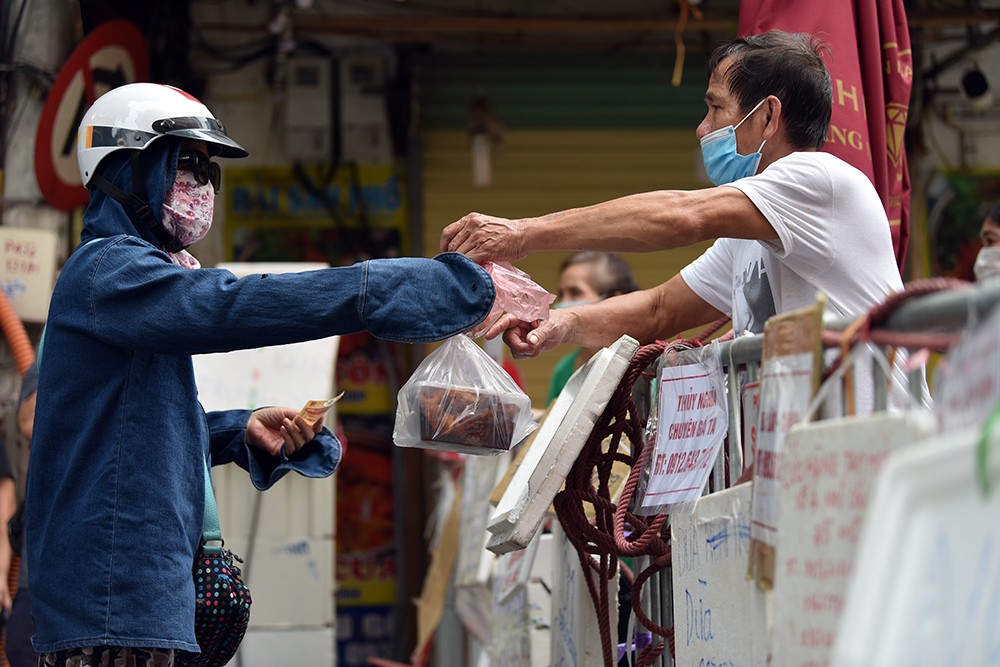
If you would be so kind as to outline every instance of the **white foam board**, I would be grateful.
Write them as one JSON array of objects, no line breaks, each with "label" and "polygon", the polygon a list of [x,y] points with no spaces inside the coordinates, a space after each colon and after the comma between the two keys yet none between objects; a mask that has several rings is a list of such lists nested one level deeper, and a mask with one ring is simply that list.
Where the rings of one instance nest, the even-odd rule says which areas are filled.
[{"label": "white foam board", "polygon": [[498,554],[525,548],[537,530],[546,512],[591,433],[594,424],[603,412],[639,346],[637,340],[623,335],[615,344],[600,351],[571,377],[549,412],[525,457],[500,500],[487,526],[492,535],[486,547]]}]

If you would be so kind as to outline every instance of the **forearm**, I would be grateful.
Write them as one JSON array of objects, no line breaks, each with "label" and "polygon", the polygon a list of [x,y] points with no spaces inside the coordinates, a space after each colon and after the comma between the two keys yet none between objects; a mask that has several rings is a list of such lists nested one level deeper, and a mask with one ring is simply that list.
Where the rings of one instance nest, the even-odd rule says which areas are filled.
[{"label": "forearm", "polygon": [[593,305],[572,309],[573,324],[570,329],[570,335],[566,342],[592,348],[609,346],[625,333],[643,344],[670,338],[683,331],[718,320],[724,315],[696,295],[678,275],[655,288],[610,298]]},{"label": "forearm", "polygon": [[3,529],[0,533],[0,584],[5,585],[10,566],[12,553],[8,534],[7,525],[15,513],[17,504],[14,479],[10,477],[2,477],[0,481],[0,516],[3,520]]},{"label": "forearm", "polygon": [[586,207],[576,208],[522,220],[523,255],[541,251],[601,250],[612,252],[647,252],[677,248],[719,238],[772,239],[778,237],[770,224],[743,192],[734,188],[720,187],[689,191],[665,190],[630,195]]},{"label": "forearm", "polygon": [[590,206],[570,209],[524,220],[525,253],[544,251],[602,250],[612,252],[648,252],[685,246],[703,240],[705,226],[697,201],[704,198],[693,192],[667,190],[630,195]]}]

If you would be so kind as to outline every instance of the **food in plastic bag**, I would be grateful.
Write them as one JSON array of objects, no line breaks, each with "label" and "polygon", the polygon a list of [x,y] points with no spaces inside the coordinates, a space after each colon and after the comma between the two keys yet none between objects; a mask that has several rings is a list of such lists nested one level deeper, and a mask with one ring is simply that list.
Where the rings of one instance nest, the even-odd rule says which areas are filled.
[{"label": "food in plastic bag", "polygon": [[549,319],[549,306],[556,300],[555,296],[533,281],[527,273],[506,262],[487,262],[482,265],[492,278],[496,291],[496,297],[493,308],[483,323],[472,331],[473,337],[483,334],[507,312],[525,322]]},{"label": "food in plastic bag", "polygon": [[538,426],[532,419],[530,399],[514,382],[504,369],[467,335],[459,335],[451,338],[424,359],[398,393],[393,439],[397,446],[426,448],[473,454],[500,454],[517,444]]}]

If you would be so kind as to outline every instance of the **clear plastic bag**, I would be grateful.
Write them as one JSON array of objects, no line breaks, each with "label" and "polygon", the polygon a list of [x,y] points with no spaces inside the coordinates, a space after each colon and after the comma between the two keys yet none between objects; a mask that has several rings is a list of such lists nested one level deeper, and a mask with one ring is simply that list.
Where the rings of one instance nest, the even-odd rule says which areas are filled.
[{"label": "clear plastic bag", "polygon": [[531,279],[530,275],[507,262],[487,262],[482,265],[492,278],[496,291],[496,297],[493,308],[482,324],[473,330],[472,335],[477,336],[484,334],[504,313],[509,313],[522,321],[529,322],[548,319],[550,306],[557,298]]},{"label": "clear plastic bag", "polygon": [[397,446],[423,448],[482,455],[501,454],[520,442],[538,426],[532,418],[530,398],[515,383],[506,371],[467,335],[458,335],[449,339],[424,359],[398,393],[393,439]]}]

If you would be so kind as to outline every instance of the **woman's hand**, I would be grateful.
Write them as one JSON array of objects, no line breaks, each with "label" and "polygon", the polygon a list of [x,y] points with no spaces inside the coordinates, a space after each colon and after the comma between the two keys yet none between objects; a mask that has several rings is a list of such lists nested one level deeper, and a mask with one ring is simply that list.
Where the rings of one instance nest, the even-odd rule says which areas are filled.
[{"label": "woman's hand", "polygon": [[286,407],[268,407],[253,411],[247,424],[247,442],[260,448],[276,457],[290,457],[307,443],[314,439],[318,431],[322,428],[321,424],[310,424],[298,414],[297,409]]}]

